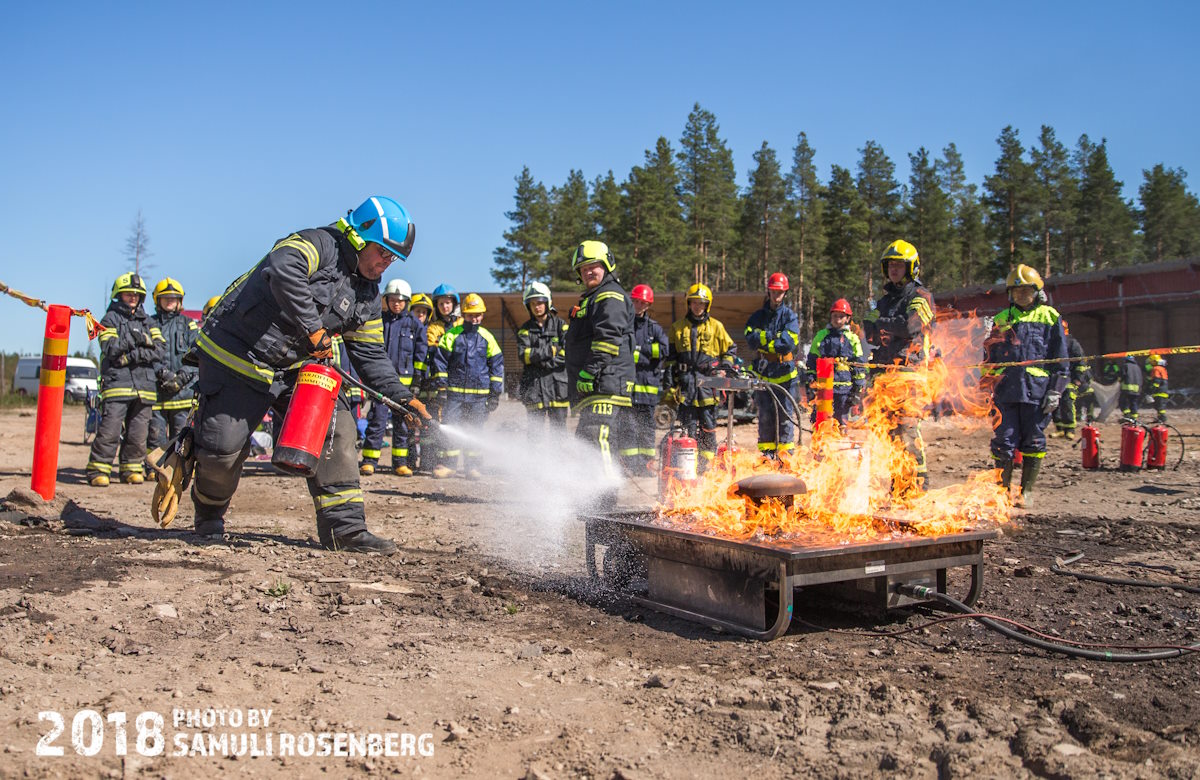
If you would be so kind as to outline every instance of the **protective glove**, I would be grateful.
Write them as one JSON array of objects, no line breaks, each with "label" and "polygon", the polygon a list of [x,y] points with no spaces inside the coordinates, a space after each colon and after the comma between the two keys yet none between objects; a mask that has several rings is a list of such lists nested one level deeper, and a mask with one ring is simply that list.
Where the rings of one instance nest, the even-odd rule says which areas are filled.
[{"label": "protective glove", "polygon": [[1053,414],[1059,405],[1061,397],[1061,393],[1050,389],[1046,394],[1041,405],[1041,412],[1044,414]]},{"label": "protective glove", "polygon": [[136,332],[135,339],[138,347],[153,347],[154,345],[153,338],[150,332],[140,330]]},{"label": "protective glove", "polygon": [[590,395],[594,393],[595,389],[595,379],[592,374],[585,370],[581,370],[578,378],[576,382],[576,391],[582,395]]},{"label": "protective glove", "polygon": [[405,402],[404,405],[425,421],[432,419],[432,416],[423,402],[414,397]]},{"label": "protective glove", "polygon": [[486,401],[486,408],[488,412],[493,412],[498,408],[500,401],[500,396],[493,394],[494,395],[489,395]]},{"label": "protective glove", "polygon": [[183,383],[179,375],[164,368],[160,373],[165,373],[165,376],[159,376],[159,390],[166,395],[174,395],[182,389]]},{"label": "protective glove", "polygon": [[309,349],[309,355],[313,358],[319,360],[332,359],[332,340],[323,327],[308,335]]}]

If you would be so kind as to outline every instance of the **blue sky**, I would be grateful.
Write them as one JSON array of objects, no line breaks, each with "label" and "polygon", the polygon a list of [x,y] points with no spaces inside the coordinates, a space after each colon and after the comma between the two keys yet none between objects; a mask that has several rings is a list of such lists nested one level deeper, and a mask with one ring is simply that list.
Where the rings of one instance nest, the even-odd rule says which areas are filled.
[{"label": "blue sky", "polygon": [[[51,14],[38,5],[5,0],[0,66],[6,86],[4,121],[0,123],[0,280],[35,296],[102,313],[113,277],[125,270],[124,243],[140,208],[151,239],[150,283],[169,274],[185,284],[188,306],[196,308],[260,258],[274,240],[294,230],[329,223],[373,193],[406,203],[419,228],[412,259],[389,270],[421,291],[447,281],[463,291],[495,289],[488,272],[512,205],[514,178],[525,165],[549,187],[578,167],[589,180],[611,169],[621,181],[661,134],[675,144],[696,101],[716,115],[743,184],[753,154],[765,139],[788,167],[798,131],[806,131],[825,179],[832,162],[852,168],[866,139],[879,141],[907,179],[907,154],[923,145],[936,152],[953,140],[964,155],[970,179],[980,183],[995,161],[1000,128],[1012,123],[1028,145],[1045,122],[1071,147],[1081,133],[1107,138],[1113,169],[1134,198],[1142,170],[1162,161],[1200,176],[1194,36],[1200,12],[1189,3],[1024,2],[984,3],[482,3],[59,3]],[[0,299],[0,349],[39,352],[44,316],[10,299]],[[86,346],[79,324],[72,331],[72,351]]]}]

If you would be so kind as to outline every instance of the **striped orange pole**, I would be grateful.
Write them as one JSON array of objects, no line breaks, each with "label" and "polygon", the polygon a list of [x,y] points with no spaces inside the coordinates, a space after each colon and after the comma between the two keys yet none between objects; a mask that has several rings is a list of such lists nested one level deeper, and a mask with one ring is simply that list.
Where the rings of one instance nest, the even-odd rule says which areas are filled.
[{"label": "striped orange pole", "polygon": [[833,398],[834,366],[835,360],[831,358],[817,358],[815,385],[816,389],[814,434],[829,426],[829,421],[833,420]]},{"label": "striped orange pole", "polygon": [[50,305],[48,309],[40,374],[31,483],[31,489],[48,501],[54,498],[55,493],[64,398],[65,380],[71,313],[70,306]]}]

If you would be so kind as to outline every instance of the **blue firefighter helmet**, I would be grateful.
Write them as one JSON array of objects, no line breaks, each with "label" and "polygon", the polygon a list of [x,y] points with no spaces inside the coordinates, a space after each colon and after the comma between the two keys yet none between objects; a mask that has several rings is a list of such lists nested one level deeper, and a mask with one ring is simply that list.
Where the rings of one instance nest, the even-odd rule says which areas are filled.
[{"label": "blue firefighter helmet", "polygon": [[389,198],[381,196],[371,196],[359,207],[348,213],[347,224],[361,240],[378,244],[397,256],[401,260],[406,260],[412,250],[415,239],[415,225],[405,208],[397,202]]},{"label": "blue firefighter helmet", "polygon": [[437,286],[433,291],[431,297],[435,303],[440,297],[451,297],[457,305],[460,301],[459,297],[456,291],[452,286],[443,283]]}]

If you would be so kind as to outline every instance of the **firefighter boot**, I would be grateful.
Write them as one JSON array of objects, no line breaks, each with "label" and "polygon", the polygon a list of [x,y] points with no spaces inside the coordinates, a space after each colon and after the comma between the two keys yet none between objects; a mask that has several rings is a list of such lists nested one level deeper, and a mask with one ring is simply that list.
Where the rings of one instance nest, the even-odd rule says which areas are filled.
[{"label": "firefighter boot", "polygon": [[1012,460],[1011,459],[1004,462],[1004,464],[1001,469],[1000,483],[1005,489],[1009,489],[1011,486],[1012,475],[1014,467]]},{"label": "firefighter boot", "polygon": [[395,553],[398,549],[394,541],[376,536],[366,529],[361,529],[340,537],[326,531],[319,532],[321,544],[326,550],[356,553],[389,555]]},{"label": "firefighter boot", "polygon": [[375,461],[365,460],[360,464],[359,471],[360,475],[365,476],[369,476],[375,474],[376,463]]},{"label": "firefighter boot", "polygon": [[1043,458],[1024,457],[1022,464],[1021,487],[1021,505],[1026,509],[1032,508],[1034,487],[1039,474]]}]

